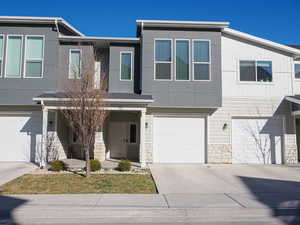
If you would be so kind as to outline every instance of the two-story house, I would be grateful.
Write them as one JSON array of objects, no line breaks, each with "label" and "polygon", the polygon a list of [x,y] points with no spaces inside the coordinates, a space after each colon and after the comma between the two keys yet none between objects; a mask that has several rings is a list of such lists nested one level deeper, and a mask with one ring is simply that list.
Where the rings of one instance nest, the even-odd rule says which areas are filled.
[{"label": "two-story house", "polygon": [[67,122],[59,111],[63,106],[64,95],[59,88],[62,80],[77,79],[71,67],[80,68],[85,55],[95,52],[95,81],[101,80],[101,76],[108,78],[107,108],[110,112],[101,131],[96,133],[92,156],[101,161],[112,158],[126,158],[140,162],[143,167],[148,163],[297,163],[299,156],[297,145],[297,133],[300,137],[300,123],[297,119],[300,101],[300,76],[300,49],[276,43],[231,29],[228,22],[208,22],[137,20],[137,34],[135,38],[104,37],[85,36],[61,18],[15,17],[0,17],[0,161],[28,161],[39,162],[46,149],[47,136],[51,133],[55,135],[55,142],[59,158],[83,158],[77,138]]}]

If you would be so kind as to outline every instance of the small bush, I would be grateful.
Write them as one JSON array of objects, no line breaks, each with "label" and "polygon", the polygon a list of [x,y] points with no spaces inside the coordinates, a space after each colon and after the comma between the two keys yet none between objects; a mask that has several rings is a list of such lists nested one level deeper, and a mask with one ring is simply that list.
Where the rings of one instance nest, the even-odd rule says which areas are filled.
[{"label": "small bush", "polygon": [[118,165],[118,170],[123,171],[130,171],[131,169],[131,162],[128,160],[121,160]]},{"label": "small bush", "polygon": [[91,171],[96,171],[101,170],[101,162],[100,164],[99,160],[90,160],[90,165]]},{"label": "small bush", "polygon": [[50,165],[51,165],[50,170],[53,171],[61,171],[65,169],[65,163],[63,161],[59,160],[55,160],[53,161],[52,161]]}]

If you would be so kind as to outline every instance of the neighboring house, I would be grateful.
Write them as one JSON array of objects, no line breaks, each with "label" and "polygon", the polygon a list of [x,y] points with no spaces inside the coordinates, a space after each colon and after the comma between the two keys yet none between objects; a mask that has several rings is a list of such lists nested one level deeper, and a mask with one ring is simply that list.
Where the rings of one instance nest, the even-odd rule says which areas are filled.
[{"label": "neighboring house", "polygon": [[298,117],[300,110],[300,70],[300,49],[279,44],[228,28],[229,23],[225,22],[158,21],[150,20],[137,20],[137,38],[101,37],[85,36],[61,18],[15,17],[0,17],[0,161],[27,161],[40,162],[46,148],[49,134],[55,135],[55,144],[58,158],[82,158],[83,154],[80,150],[74,133],[59,111],[59,107],[63,106],[63,95],[60,85],[63,80],[76,78],[72,66],[79,68],[85,55],[93,51],[97,52],[95,80],[99,80],[101,75],[108,77],[108,98],[110,114],[106,120],[103,129],[95,134],[95,144],[92,156],[102,161],[111,158],[126,158],[140,162],[143,167],[147,163],[297,163],[299,156],[297,145],[297,138],[300,134],[300,123]]}]

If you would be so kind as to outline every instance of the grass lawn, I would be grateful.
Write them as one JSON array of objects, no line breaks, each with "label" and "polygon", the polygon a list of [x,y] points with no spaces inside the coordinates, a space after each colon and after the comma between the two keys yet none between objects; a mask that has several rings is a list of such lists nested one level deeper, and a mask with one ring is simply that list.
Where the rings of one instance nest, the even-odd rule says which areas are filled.
[{"label": "grass lawn", "polygon": [[92,174],[90,178],[86,178],[80,175],[74,174],[57,174],[37,175],[27,174],[1,186],[0,187],[0,194],[73,194],[96,193],[133,193],[148,194],[157,193],[155,183],[150,175],[130,174]]}]

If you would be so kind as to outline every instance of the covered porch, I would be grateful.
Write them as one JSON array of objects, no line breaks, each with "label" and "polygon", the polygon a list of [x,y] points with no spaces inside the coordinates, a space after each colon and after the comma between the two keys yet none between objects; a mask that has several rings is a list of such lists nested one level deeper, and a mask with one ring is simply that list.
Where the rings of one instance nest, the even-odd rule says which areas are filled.
[{"label": "covered porch", "polygon": [[[92,159],[97,159],[102,162],[106,160],[113,160],[128,159],[135,163],[139,163],[141,167],[146,167],[145,138],[145,123],[146,109],[147,105],[153,101],[151,96],[143,95],[119,93],[110,93],[105,100],[108,104],[103,109],[110,112],[105,121],[101,130],[95,133],[94,145],[90,147],[90,154]],[[69,158],[80,159],[84,159],[84,153],[81,148],[76,134],[68,121],[64,117],[60,111],[62,109],[66,109],[62,101],[66,101],[61,93],[46,93],[33,99],[42,105],[43,113],[42,155],[41,166],[45,166],[50,161],[54,159],[64,159]]]}]

